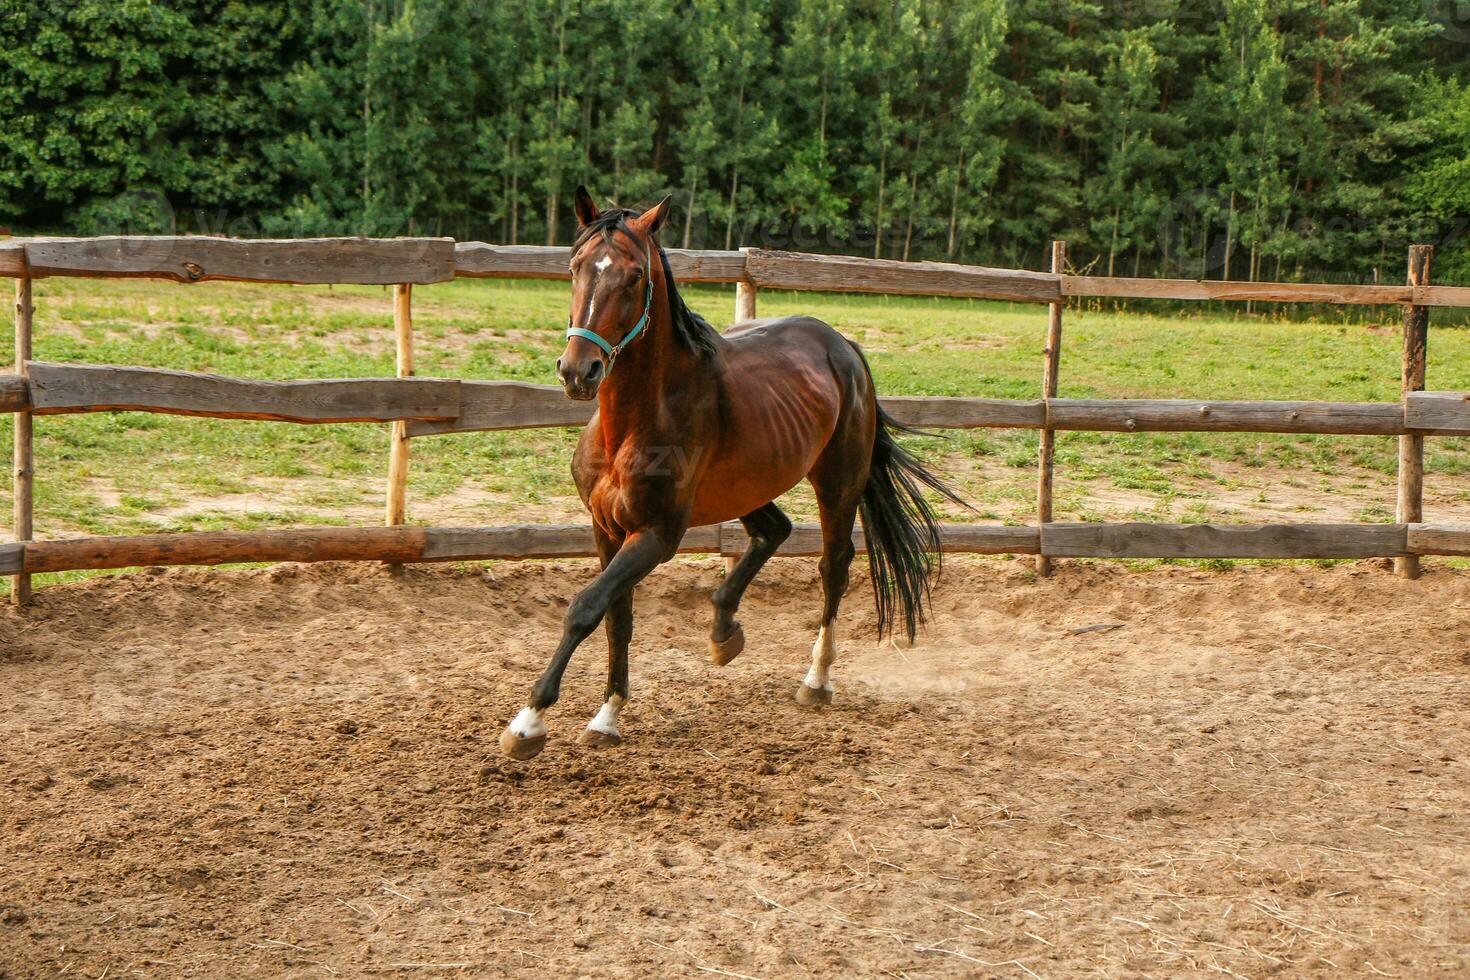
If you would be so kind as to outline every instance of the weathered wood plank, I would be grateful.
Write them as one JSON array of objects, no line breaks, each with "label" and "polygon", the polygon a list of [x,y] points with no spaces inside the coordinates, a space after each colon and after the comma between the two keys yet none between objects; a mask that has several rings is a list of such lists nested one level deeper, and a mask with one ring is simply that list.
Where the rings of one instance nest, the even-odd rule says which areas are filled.
[{"label": "weathered wood plank", "polygon": [[1421,306],[1434,306],[1452,308],[1470,307],[1470,287],[1441,286],[1423,285],[1415,288],[1413,292],[1413,304]]},{"label": "weathered wood plank", "polygon": [[[16,415],[13,427],[12,475],[13,479],[13,512],[12,527],[16,541],[25,542],[34,538],[33,503],[34,473],[33,414],[27,410]],[[33,281],[29,278],[15,279],[14,357],[18,375],[29,385],[29,362],[33,349]],[[27,605],[32,595],[32,584],[30,575],[21,572],[12,582],[12,602],[17,605]]]},{"label": "weathered wood plank", "polygon": [[1191,525],[1135,523],[1052,523],[1041,528],[1041,553],[1053,557],[1139,558],[1345,558],[1396,557],[1407,553],[1407,532],[1404,524],[1375,525],[1341,524],[1298,525]]},{"label": "weathered wood plank", "polygon": [[[1039,550],[1039,531],[1034,527],[1017,527],[997,525],[975,525],[945,524],[940,526],[942,551],[948,553],[993,554],[1037,554]],[[818,556],[822,554],[821,525],[813,523],[799,523],[794,525],[792,533],[777,551],[777,555],[785,557]],[[721,525],[720,551],[727,556],[739,555],[746,549],[748,538],[738,521]],[[853,543],[859,554],[866,553],[866,541],[860,524],[853,531]]]},{"label": "weathered wood plank", "polygon": [[575,401],[567,397],[561,387],[504,381],[468,381],[461,383],[460,410],[457,417],[440,421],[411,422],[408,426],[409,437],[449,433],[547,427],[578,427],[586,424],[596,409],[596,401]]},{"label": "weathered wood plank", "polygon": [[[459,242],[454,248],[454,265],[456,276],[479,278],[526,278],[570,280],[569,264],[572,254],[571,248],[550,246],[498,245],[481,242]],[[745,256],[740,251],[665,249],[673,273],[677,281],[698,282],[737,282],[745,277]]]},{"label": "weathered wood plank", "polygon": [[344,238],[277,240],[173,236],[109,236],[85,239],[20,239],[31,277],[156,278],[185,283],[219,280],[305,284],[379,284],[443,282],[454,277],[454,242],[446,238],[408,238],[386,239]]},{"label": "weathered wood plank", "polygon": [[751,249],[746,254],[746,276],[758,287],[769,288],[985,298],[1029,302],[1051,302],[1060,298],[1058,277],[1052,274],[933,262],[910,262]]},{"label": "weathered wood plank", "polygon": [[[569,400],[559,386],[508,382],[462,382],[459,417],[449,420],[408,423],[409,437],[464,432],[543,427],[575,427],[585,425],[596,409],[596,403]],[[941,428],[1038,428],[1043,424],[1044,410],[1041,401],[903,396],[881,399],[886,410],[904,424]]]},{"label": "weathered wood plank", "polygon": [[23,244],[18,240],[11,240],[0,241],[0,277],[20,278],[26,276],[25,252]]},{"label": "weathered wood plank", "polygon": [[1407,539],[1407,550],[1414,554],[1423,555],[1470,556],[1470,527],[1449,525],[1413,523],[1408,526]]},{"label": "weathered wood plank", "polygon": [[[1047,413],[1051,401],[1057,398],[1065,302],[1054,302],[1049,305],[1047,342],[1043,350],[1042,398],[1046,400],[1043,411]],[[1055,452],[1055,431],[1049,424],[1039,435],[1038,444],[1037,525],[1045,525],[1053,520],[1053,503]],[[1066,241],[1054,240],[1051,247],[1051,272],[1060,276],[1066,272]],[[1045,578],[1051,574],[1051,559],[1044,555],[1038,555],[1036,562],[1037,575]]]},{"label": "weathered wood plank", "polygon": [[149,368],[64,364],[28,361],[33,411],[39,415],[102,411],[139,411],[224,418],[272,420],[305,423],[457,418],[460,410],[460,382],[455,380],[398,378],[269,382]]},{"label": "weathered wood plank", "polygon": [[0,374],[0,413],[24,412],[30,407],[29,382],[24,376],[17,374]]},{"label": "weathered wood plank", "polygon": [[208,565],[237,562],[310,562],[342,560],[409,562],[419,560],[424,551],[425,529],[410,527],[382,527],[374,528],[324,528],[254,531],[191,532],[129,536],[104,536],[30,542],[25,547],[24,570],[31,573],[157,565]]},{"label": "weathered wood plank", "polygon": [[[426,541],[422,561],[596,557],[595,539],[590,525],[512,525],[499,527],[425,528]],[[685,553],[704,553],[719,552],[720,530],[717,525],[689,529],[678,550]]]},{"label": "weathered wood plank", "polygon": [[[454,560],[594,557],[592,530],[587,525],[474,528],[324,528],[238,532],[213,532],[97,537],[0,545],[0,575],[155,565],[243,562],[361,560],[399,563]],[[1395,557],[1407,554],[1470,555],[1470,528],[1429,525],[1264,525],[1244,526],[1052,523],[1043,528],[984,525],[942,525],[942,549],[948,553],[1041,554],[1052,557],[1137,558],[1344,558]],[[732,524],[691,529],[680,547],[681,552],[739,554],[747,543],[742,527]],[[778,554],[785,556],[815,556],[822,551],[818,524],[799,524]],[[862,550],[864,543],[860,527],[854,531],[854,545]]]},{"label": "weathered wood plank", "polygon": [[24,569],[24,556],[27,542],[21,541],[0,543],[0,576],[21,574]]},{"label": "weathered wood plank", "polygon": [[567,247],[512,245],[500,245],[474,241],[456,243],[454,249],[454,269],[456,277],[489,278],[570,279],[569,265],[573,251]]},{"label": "weathered wood plank", "polygon": [[1062,430],[1112,431],[1224,431],[1391,435],[1405,432],[1404,409],[1399,403],[1352,403],[1268,401],[1127,400],[1052,399],[1048,405],[1051,428]]},{"label": "weathered wood plank", "polygon": [[1438,435],[1470,435],[1470,393],[1413,391],[1405,395],[1406,428],[1420,433]]},{"label": "weathered wood plank", "polygon": [[1286,283],[1108,277],[1062,276],[1061,289],[1064,296],[1206,300],[1295,302],[1364,305],[1385,305],[1413,302],[1414,287],[1406,285],[1357,285]]},{"label": "weathered wood plank", "polygon": [[[410,457],[410,441],[405,420],[391,423],[389,443],[390,453],[388,478],[385,494],[385,526],[395,526],[407,524],[406,491]],[[414,375],[414,358],[412,316],[412,284],[396,284],[394,288],[395,365],[397,378],[408,378]]]},{"label": "weathered wood plank", "polygon": [[[1395,435],[1405,431],[1403,406],[1397,403],[1347,403],[1270,401],[1120,400],[1055,399],[1049,403],[1052,428],[1063,430],[1118,431],[1250,431],[1257,432]],[[463,382],[460,417],[450,420],[409,423],[410,436],[503,429],[583,426],[596,408],[594,403],[569,401],[559,387],[515,382]],[[927,396],[894,396],[882,398],[883,407],[901,423],[932,428],[1041,428],[1046,424],[1048,404],[1041,401]]]},{"label": "weathered wood plank", "polygon": [[[1399,457],[1395,521],[1409,525],[1423,521],[1424,434],[1412,431],[1399,437]],[[1405,400],[1425,388],[1430,307],[1410,304],[1402,307],[1402,330],[1401,389]],[[1406,282],[1415,289],[1429,285],[1434,248],[1427,245],[1413,245],[1409,247]],[[1409,555],[1395,559],[1395,569],[1400,576],[1414,580],[1421,575],[1418,556]]]},{"label": "weathered wood plank", "polygon": [[[368,528],[315,528],[260,531],[192,532],[130,536],[100,536],[0,545],[0,575],[156,565],[210,565],[226,563],[269,562],[369,561],[399,563],[468,560],[596,557],[590,525],[521,525],[500,527],[426,528],[403,526]],[[957,553],[1037,553],[1037,528],[977,525],[943,525],[942,550]],[[691,528],[679,546],[682,553],[739,554],[747,543],[738,523]],[[819,555],[821,551],[820,525],[800,524],[779,554],[787,556]],[[860,527],[854,532],[854,544],[862,551],[864,543]]]},{"label": "weathered wood plank", "polygon": [[1018,400],[952,397],[908,396],[892,396],[881,398],[882,407],[898,421],[908,425],[935,428],[1041,428],[1045,421],[1045,406],[1041,400]]}]

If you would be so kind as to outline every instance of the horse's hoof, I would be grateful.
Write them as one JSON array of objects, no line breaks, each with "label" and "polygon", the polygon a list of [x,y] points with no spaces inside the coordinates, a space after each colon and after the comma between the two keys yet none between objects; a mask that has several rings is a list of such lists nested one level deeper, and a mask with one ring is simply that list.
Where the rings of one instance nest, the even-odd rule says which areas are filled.
[{"label": "horse's hoof", "polygon": [[503,731],[499,741],[502,751],[511,758],[520,761],[526,761],[535,757],[543,750],[546,740],[546,733],[533,736],[521,736],[508,728]]},{"label": "horse's hoof", "polygon": [[622,738],[618,733],[604,731],[597,729],[589,728],[584,730],[579,739],[580,744],[593,749],[603,749],[615,747],[622,743]]},{"label": "horse's hoof", "polygon": [[801,706],[816,708],[832,704],[833,690],[830,685],[820,688],[814,688],[803,682],[799,685],[796,700]]},{"label": "horse's hoof", "polygon": [[718,640],[711,636],[709,643],[712,662],[717,666],[724,666],[733,660],[744,650],[745,640],[743,629],[739,623],[735,623],[733,631],[730,636],[723,640]]}]

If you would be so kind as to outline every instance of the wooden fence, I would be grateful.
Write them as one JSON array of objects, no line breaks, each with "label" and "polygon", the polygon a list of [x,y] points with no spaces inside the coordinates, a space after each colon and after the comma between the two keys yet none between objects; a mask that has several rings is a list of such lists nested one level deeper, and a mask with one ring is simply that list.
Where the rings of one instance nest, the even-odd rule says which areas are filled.
[{"label": "wooden fence", "polygon": [[[465,277],[569,279],[570,249],[430,239],[237,240],[201,237],[109,237],[84,239],[38,238],[0,241],[0,275],[16,279],[15,373],[0,376],[0,411],[15,413],[14,543],[0,544],[0,575],[14,576],[13,598],[26,601],[31,573],[146,565],[273,561],[368,560],[400,563],[497,558],[583,557],[595,554],[587,526],[427,528],[406,525],[406,483],[412,439],[442,434],[537,427],[581,426],[594,406],[568,400],[557,386],[413,377],[412,286]],[[668,251],[673,272],[682,281],[736,283],[736,320],[754,318],[759,288],[985,298],[1046,305],[1049,310],[1038,399],[894,397],[882,401],[903,422],[938,428],[1025,428],[1041,430],[1036,525],[945,525],[942,545],[949,552],[1036,555],[1043,575],[1054,557],[1394,558],[1402,575],[1416,577],[1420,555],[1470,555],[1470,529],[1422,524],[1423,438],[1436,435],[1470,435],[1470,393],[1424,392],[1428,313],[1432,306],[1470,307],[1470,288],[1430,285],[1430,248],[1414,246],[1404,286],[1372,286],[1103,278],[1065,275],[1065,246],[1057,242],[1049,273],[745,249],[734,251]],[[33,540],[33,417],[99,411],[134,411],[299,423],[391,422],[385,527],[182,533]],[[1397,402],[1350,403],[1300,401],[1102,400],[1057,398],[1065,304],[1070,297],[1098,297],[1403,305],[1403,397]],[[58,277],[151,278],[187,283],[217,280],[282,283],[392,285],[397,367],[396,378],[268,382],[148,368],[50,363],[32,359],[33,279]],[[1053,433],[1061,431],[1201,431],[1390,435],[1401,438],[1395,524],[1192,525],[1052,521]],[[690,529],[683,551],[738,555],[746,541],[738,523]],[[778,553],[811,556],[820,551],[819,528],[800,524]]]}]

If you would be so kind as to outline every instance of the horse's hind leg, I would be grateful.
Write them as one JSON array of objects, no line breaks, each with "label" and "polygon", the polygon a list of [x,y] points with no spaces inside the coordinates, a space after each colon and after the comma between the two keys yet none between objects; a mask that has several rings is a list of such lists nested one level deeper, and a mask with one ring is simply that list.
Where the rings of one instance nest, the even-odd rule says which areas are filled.
[{"label": "horse's hind leg", "polygon": [[855,554],[852,538],[857,509],[857,500],[839,500],[834,506],[821,505],[823,553],[819,566],[823,586],[824,602],[819,631],[813,647],[811,667],[797,690],[797,702],[807,706],[830,704],[834,689],[830,679],[830,669],[837,655],[835,621],[848,583],[850,566]]},{"label": "horse's hind leg", "polygon": [[855,554],[853,531],[859,506],[867,480],[867,465],[853,465],[858,458],[865,463],[862,428],[850,425],[841,439],[834,439],[808,476],[817,497],[822,528],[823,552],[819,566],[823,589],[824,601],[819,631],[813,647],[811,667],[798,688],[797,702],[812,707],[831,703],[834,688],[830,679],[831,667],[837,655],[835,621],[848,584],[850,566]]},{"label": "horse's hind leg", "polygon": [[756,574],[791,533],[792,523],[785,513],[772,502],[740,519],[749,537],[749,545],[740,559],[712,595],[715,617],[710,636],[711,658],[716,665],[723,666],[735,658],[745,648],[743,629],[734,617],[744,593]]}]

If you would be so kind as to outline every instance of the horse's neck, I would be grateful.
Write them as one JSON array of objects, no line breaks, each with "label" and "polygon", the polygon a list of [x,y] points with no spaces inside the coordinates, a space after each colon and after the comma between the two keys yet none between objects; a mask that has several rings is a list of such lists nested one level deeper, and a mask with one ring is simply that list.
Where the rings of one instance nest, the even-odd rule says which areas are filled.
[{"label": "horse's neck", "polygon": [[628,439],[656,440],[665,437],[663,419],[681,420],[680,398],[708,369],[701,359],[687,349],[676,337],[667,298],[660,287],[646,336],[638,338],[620,355],[599,392],[599,424],[608,450],[614,450]]}]

